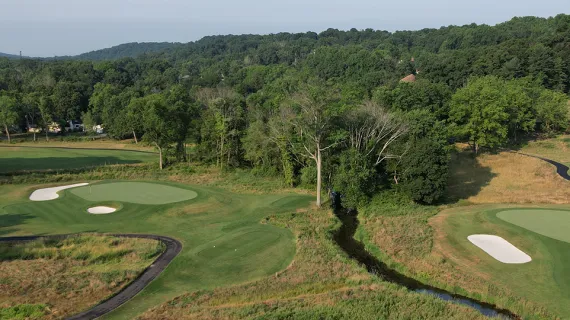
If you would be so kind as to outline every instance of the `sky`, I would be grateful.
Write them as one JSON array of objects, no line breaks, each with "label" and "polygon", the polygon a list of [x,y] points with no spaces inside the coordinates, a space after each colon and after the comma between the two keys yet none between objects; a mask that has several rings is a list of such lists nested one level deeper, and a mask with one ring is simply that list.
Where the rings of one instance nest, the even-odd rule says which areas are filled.
[{"label": "sky", "polygon": [[509,20],[515,16],[532,16],[547,17],[570,12],[568,0],[415,0],[278,0],[84,0],[0,0],[0,52],[18,54],[20,49],[25,56],[47,57],[78,54],[130,42],[184,42],[194,41],[208,35],[227,34],[265,34],[281,32],[318,32],[331,28],[346,30],[353,28],[362,29],[369,28],[392,31],[399,30],[409,30],[475,23],[492,25]]}]

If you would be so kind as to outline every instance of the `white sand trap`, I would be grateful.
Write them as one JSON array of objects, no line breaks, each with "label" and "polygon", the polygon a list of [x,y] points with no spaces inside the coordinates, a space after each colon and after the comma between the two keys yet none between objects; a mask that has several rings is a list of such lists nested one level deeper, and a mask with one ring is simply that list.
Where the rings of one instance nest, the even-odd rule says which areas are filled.
[{"label": "white sand trap", "polygon": [[512,264],[521,264],[531,262],[531,257],[510,243],[501,237],[493,235],[471,235],[467,237],[469,241],[480,248],[495,259],[503,263]]},{"label": "white sand trap", "polygon": [[33,201],[45,201],[57,199],[59,196],[57,192],[66,189],[88,185],[88,183],[78,183],[80,184],[76,184],[56,187],[46,188],[36,190],[30,195],[29,199]]},{"label": "white sand trap", "polygon": [[98,206],[96,207],[87,208],[89,209],[87,211],[92,214],[106,214],[111,213],[116,211],[116,209],[111,207],[101,206]]}]

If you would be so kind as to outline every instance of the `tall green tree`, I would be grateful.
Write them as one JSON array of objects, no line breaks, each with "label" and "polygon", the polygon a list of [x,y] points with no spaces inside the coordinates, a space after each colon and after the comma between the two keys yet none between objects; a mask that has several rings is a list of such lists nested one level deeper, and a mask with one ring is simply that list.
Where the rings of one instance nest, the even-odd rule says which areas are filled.
[{"label": "tall green tree", "polygon": [[239,165],[242,155],[241,139],[243,135],[243,130],[245,126],[245,115],[243,101],[239,95],[232,91],[227,89],[220,88],[218,89],[204,89],[199,92],[199,99],[206,105],[206,109],[202,113],[202,118],[200,150],[203,159],[210,161],[214,160],[221,170],[233,166]]},{"label": "tall green tree", "polygon": [[466,86],[458,90],[452,97],[450,109],[450,120],[455,127],[455,133],[460,137],[467,139],[476,155],[479,151],[480,147],[496,147],[505,143],[507,139],[508,128],[507,123],[509,116],[507,109],[508,103],[502,91],[504,87],[504,81],[494,76],[488,76],[480,78],[472,78]]},{"label": "tall green tree", "polygon": [[448,145],[448,138],[447,129],[444,123],[436,118],[436,116],[427,110],[415,110],[405,115],[409,130],[406,136],[402,141],[402,145],[405,149],[405,155],[393,162],[398,171],[398,187],[409,195],[416,202],[431,204],[441,199],[446,189],[449,170],[450,148]]},{"label": "tall green tree", "polygon": [[159,94],[154,94],[145,97],[145,109],[142,115],[143,126],[145,133],[143,137],[146,141],[154,145],[157,149],[159,153],[159,167],[162,171],[164,167],[164,156],[165,152],[173,141],[171,128],[169,119],[171,120],[166,101],[163,95]]},{"label": "tall green tree", "polygon": [[7,137],[9,143],[11,142],[10,127],[16,124],[18,119],[18,114],[16,110],[16,99],[10,96],[3,92],[0,95],[0,123],[3,127]]},{"label": "tall green tree", "polygon": [[569,109],[568,98],[566,95],[556,92],[548,90],[542,90],[542,91],[536,102],[537,116],[537,121],[540,125],[542,131],[548,134],[558,131],[562,131],[568,128],[568,117]]}]

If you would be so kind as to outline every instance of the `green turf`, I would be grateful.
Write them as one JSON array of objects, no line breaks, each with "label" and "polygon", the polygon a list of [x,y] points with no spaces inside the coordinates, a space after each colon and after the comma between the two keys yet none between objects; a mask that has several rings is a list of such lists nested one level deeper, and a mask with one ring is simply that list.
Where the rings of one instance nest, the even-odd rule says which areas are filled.
[{"label": "green turf", "polygon": [[[560,206],[553,206],[554,210],[530,208],[524,209],[502,208],[496,205],[479,208],[467,207],[448,217],[445,224],[446,241],[455,248],[454,254],[468,265],[472,265],[475,260],[477,270],[489,276],[489,283],[499,284],[508,289],[516,295],[538,303],[550,311],[558,314],[564,319],[570,319],[570,244],[538,233],[503,220],[506,217],[529,224],[535,219],[532,215],[539,213],[549,216],[562,213],[570,213]],[[525,264],[504,264],[494,259],[468,241],[466,237],[473,234],[491,234],[500,236],[531,256],[532,261]],[[541,228],[548,223],[535,220],[534,224]],[[520,218],[511,218],[522,213]],[[501,218],[497,217],[499,213]]]},{"label": "green turf", "polygon": [[171,203],[189,200],[193,199],[197,197],[197,193],[189,189],[175,187],[168,185],[156,183],[138,182],[117,182],[113,183],[99,184],[70,189],[70,192],[86,200],[95,202],[106,201],[114,201],[154,205]]},{"label": "green turf", "polygon": [[545,236],[570,243],[570,211],[549,210],[531,209],[526,210],[510,210],[497,213],[497,217],[505,221]]},{"label": "green turf", "polygon": [[[175,237],[183,243],[183,250],[162,274],[138,295],[105,318],[118,319],[131,319],[150,308],[158,305],[186,292],[236,284],[267,276],[285,268],[290,264],[295,252],[295,240],[290,230],[262,223],[268,215],[294,211],[309,204],[313,197],[293,194],[259,195],[234,194],[224,190],[199,186],[191,186],[169,183],[171,187],[198,193],[197,197],[189,201],[158,205],[148,205],[120,201],[123,207],[114,214],[98,215],[86,214],[85,209],[97,203],[79,197],[70,189],[62,192],[62,197],[51,201],[31,202],[27,198],[32,191],[32,187],[8,185],[0,186],[0,236],[34,234],[56,234],[82,232],[152,233]],[[118,182],[110,181],[91,185],[93,187],[109,187]]]},{"label": "green turf", "polygon": [[46,170],[69,169],[74,169],[86,167],[100,166],[110,164],[132,164],[145,162],[156,161],[157,157],[154,153],[139,152],[124,150],[100,150],[78,149],[30,147],[0,147],[0,173],[4,172],[27,171]]}]

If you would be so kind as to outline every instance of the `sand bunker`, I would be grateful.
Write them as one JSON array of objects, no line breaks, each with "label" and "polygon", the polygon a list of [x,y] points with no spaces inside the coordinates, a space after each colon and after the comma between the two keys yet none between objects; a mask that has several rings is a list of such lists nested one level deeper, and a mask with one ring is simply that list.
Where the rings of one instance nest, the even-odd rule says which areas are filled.
[{"label": "sand bunker", "polygon": [[87,211],[92,214],[106,214],[111,213],[116,211],[116,209],[111,207],[101,206],[98,206],[96,207],[87,208],[89,209]]},{"label": "sand bunker", "polygon": [[493,235],[471,235],[467,237],[469,241],[480,248],[495,259],[503,263],[512,264],[520,264],[532,261],[531,257],[501,237]]},{"label": "sand bunker", "polygon": [[35,201],[45,201],[57,199],[59,196],[57,192],[61,191],[62,190],[71,188],[85,186],[89,184],[87,183],[80,183],[78,184],[69,185],[63,186],[55,187],[39,189],[33,192],[30,196],[30,200]]}]

